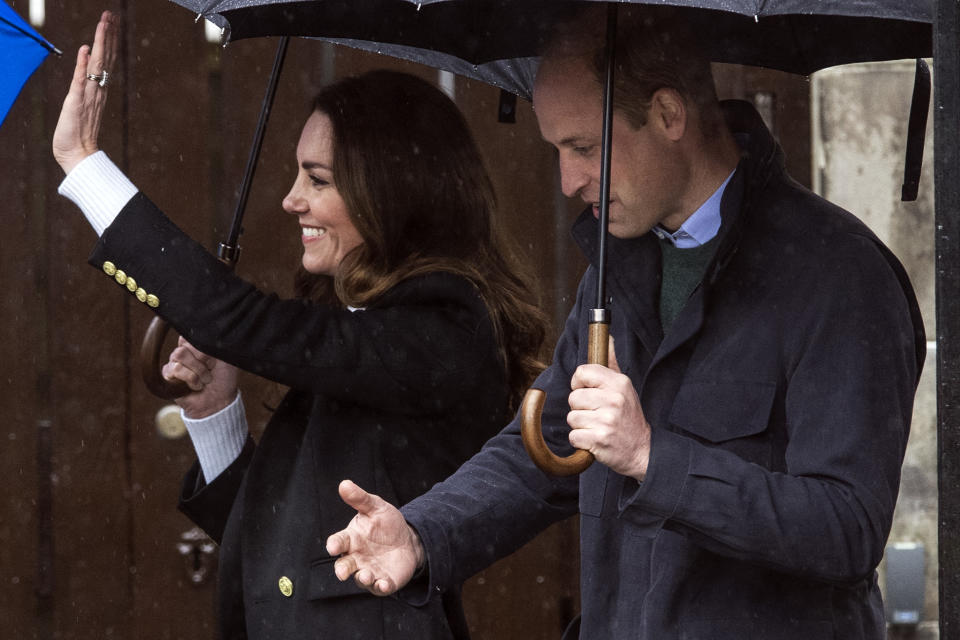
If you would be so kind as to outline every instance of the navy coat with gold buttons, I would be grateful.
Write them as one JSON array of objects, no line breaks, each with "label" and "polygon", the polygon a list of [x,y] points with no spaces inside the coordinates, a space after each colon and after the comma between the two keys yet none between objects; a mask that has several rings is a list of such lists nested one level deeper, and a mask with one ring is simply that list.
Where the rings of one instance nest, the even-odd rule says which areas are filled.
[{"label": "navy coat with gold buttons", "polygon": [[[793,182],[784,172],[782,154],[753,108],[728,103],[728,117],[744,155],[720,203],[722,223],[716,256],[673,324],[664,332],[659,317],[660,251],[653,233],[630,240],[610,238],[607,288],[613,312],[611,328],[620,369],[631,378],[652,429],[650,462],[644,482],[621,476],[597,462],[578,478],[548,478],[532,465],[522,447],[516,420],[453,476],[402,509],[425,545],[431,585],[450,584],[509,552],[554,520],[580,512],[582,620],[565,637],[593,640],[881,640],[887,636],[876,572],[892,522],[915,390],[925,353],[923,326],[911,285],[901,264],[860,221]],[[560,449],[570,433],[565,423],[570,376],[587,355],[586,330],[597,274],[589,267],[551,365],[535,383],[548,394],[542,420],[548,441]],[[573,232],[595,264],[595,221],[587,211]]]},{"label": "navy coat with gold buttons", "polygon": [[222,638],[400,639],[423,640],[466,636],[457,586],[424,606],[414,607],[395,598],[377,598],[336,579],[325,545],[327,536],[345,526],[354,513],[337,496],[338,481],[348,477],[395,504],[402,505],[454,471],[506,422],[507,387],[487,309],[473,284],[455,275],[438,273],[401,282],[368,309],[352,312],[302,300],[280,300],[241,280],[182,233],[143,194],[137,194],[105,232],[89,260],[134,280],[139,296],[200,350],[291,388],[256,445],[250,439],[239,458],[207,486],[196,464],[185,479],[180,508],[220,544],[220,625]]}]

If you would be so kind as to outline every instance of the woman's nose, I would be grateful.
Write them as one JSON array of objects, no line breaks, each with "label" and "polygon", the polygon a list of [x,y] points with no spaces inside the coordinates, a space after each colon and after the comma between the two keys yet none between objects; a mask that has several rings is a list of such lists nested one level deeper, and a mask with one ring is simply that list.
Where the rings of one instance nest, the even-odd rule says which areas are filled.
[{"label": "woman's nose", "polygon": [[295,184],[287,195],[283,198],[282,207],[286,212],[293,214],[299,214],[306,211],[306,201],[303,197],[299,195],[297,185]]}]

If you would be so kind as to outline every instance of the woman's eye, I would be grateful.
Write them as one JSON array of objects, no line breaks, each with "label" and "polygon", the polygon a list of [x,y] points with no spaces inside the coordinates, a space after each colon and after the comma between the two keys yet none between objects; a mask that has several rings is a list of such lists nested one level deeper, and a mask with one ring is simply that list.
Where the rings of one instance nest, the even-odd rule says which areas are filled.
[{"label": "woman's eye", "polygon": [[311,175],[309,178],[312,184],[316,186],[325,186],[329,184],[328,181],[316,176]]}]

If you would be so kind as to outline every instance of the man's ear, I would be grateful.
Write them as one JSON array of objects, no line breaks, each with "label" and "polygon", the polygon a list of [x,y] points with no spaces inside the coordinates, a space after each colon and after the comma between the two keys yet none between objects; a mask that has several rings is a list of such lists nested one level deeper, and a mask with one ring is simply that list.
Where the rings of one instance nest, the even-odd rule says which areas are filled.
[{"label": "man's ear", "polygon": [[678,141],[683,137],[687,124],[688,112],[685,99],[673,88],[662,88],[655,92],[651,101],[651,118],[655,118],[658,126],[670,141]]}]

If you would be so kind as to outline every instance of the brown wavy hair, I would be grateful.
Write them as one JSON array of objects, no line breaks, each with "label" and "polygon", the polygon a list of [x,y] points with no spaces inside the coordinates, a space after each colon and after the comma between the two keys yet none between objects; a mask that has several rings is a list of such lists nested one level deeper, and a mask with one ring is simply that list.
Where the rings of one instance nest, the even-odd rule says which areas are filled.
[{"label": "brown wavy hair", "polygon": [[333,171],[335,184],[364,243],[345,255],[334,278],[298,273],[298,294],[315,298],[335,296],[341,303],[358,307],[369,306],[398,283],[412,277],[439,271],[455,273],[473,282],[484,301],[492,321],[509,387],[511,411],[517,408],[525,390],[544,366],[539,356],[545,336],[546,317],[539,308],[528,270],[517,260],[491,218],[497,206],[494,189],[472,135],[460,111],[448,97],[428,82],[406,73],[380,70],[341,80],[323,89],[313,100],[313,110],[330,118],[334,136]]}]

